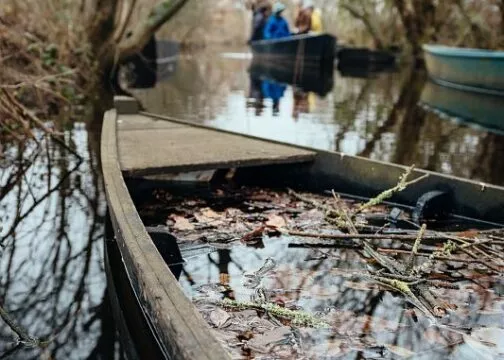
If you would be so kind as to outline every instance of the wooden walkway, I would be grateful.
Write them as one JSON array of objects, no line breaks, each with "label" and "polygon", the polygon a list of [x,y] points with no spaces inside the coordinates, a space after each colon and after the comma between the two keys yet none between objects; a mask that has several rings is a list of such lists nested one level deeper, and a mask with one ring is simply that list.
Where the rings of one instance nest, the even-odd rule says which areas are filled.
[{"label": "wooden walkway", "polygon": [[121,169],[128,175],[152,175],[167,172],[183,172],[212,169],[287,163],[309,162],[315,160],[315,152],[236,135],[171,121],[155,119],[151,117],[139,114],[121,114],[118,118],[118,147]]}]

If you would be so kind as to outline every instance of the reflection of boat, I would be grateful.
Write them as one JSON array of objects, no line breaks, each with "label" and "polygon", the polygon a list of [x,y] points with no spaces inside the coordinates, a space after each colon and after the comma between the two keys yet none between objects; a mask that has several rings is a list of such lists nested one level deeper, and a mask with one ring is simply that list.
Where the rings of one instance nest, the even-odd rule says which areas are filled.
[{"label": "reflection of boat", "polygon": [[292,85],[297,87],[306,92],[314,92],[319,95],[324,96],[332,90],[334,82],[332,69],[326,72],[307,67],[298,68],[296,72],[294,68],[285,67],[279,64],[263,62],[254,58],[250,67],[249,71],[252,78],[267,79],[280,83]]},{"label": "reflection of boat", "polygon": [[470,125],[477,125],[494,132],[504,133],[504,121],[503,117],[504,111],[504,103],[503,98],[499,96],[465,91],[447,87],[441,86],[433,82],[428,82],[424,88],[421,97],[421,102],[429,107],[440,111],[468,123]]},{"label": "reflection of boat", "polygon": [[269,62],[278,63],[287,68],[294,69],[300,66],[313,68],[322,71],[328,71],[332,69],[334,61],[336,44],[336,38],[328,34],[322,34],[320,35],[298,35],[279,39],[255,41],[251,43],[254,59]]},{"label": "reflection of boat", "polygon": [[154,87],[157,82],[167,80],[176,72],[179,49],[179,43],[173,41],[163,40],[156,40],[153,36],[144,49],[139,53],[131,57],[123,66],[125,79],[129,88],[149,88]]},{"label": "reflection of boat", "polygon": [[337,51],[338,63],[349,66],[356,66],[361,65],[372,64],[393,65],[396,61],[396,57],[394,53],[389,51],[381,50],[373,50],[366,48],[341,47]]},{"label": "reflection of boat", "polygon": [[372,63],[366,64],[362,64],[340,63],[339,61],[337,68],[342,77],[363,78],[371,78],[376,75],[382,73],[391,73],[397,71],[397,68],[395,64],[376,64]]},{"label": "reflection of boat", "polygon": [[504,52],[476,49],[470,49],[430,45],[424,45],[425,59],[428,71],[432,79],[439,84],[460,89],[504,96]]},{"label": "reflection of boat", "polygon": [[[113,268],[127,273],[123,278],[129,282],[134,293],[127,299],[118,297],[127,317],[129,313],[143,315],[152,337],[164,356],[179,359],[226,359],[225,352],[178,283],[179,269],[170,271],[167,262],[180,260],[180,250],[172,234],[158,242],[154,233],[148,233],[136,209],[132,194],[142,189],[157,188],[167,184],[163,180],[182,172],[208,171],[215,175],[213,179],[231,178],[236,189],[245,184],[253,186],[288,187],[321,192],[327,189],[368,197],[395,186],[405,167],[332,152],[294,146],[167,118],[138,113],[138,104],[131,99],[116,98],[116,109],[106,113],[103,124],[101,159],[108,206],[121,260]],[[444,190],[452,197],[450,212],[491,221],[504,221],[504,188],[433,173],[428,178],[394,195],[392,200],[407,205],[415,205],[422,195],[431,190]],[[411,174],[416,178],[426,172],[418,170]]]}]

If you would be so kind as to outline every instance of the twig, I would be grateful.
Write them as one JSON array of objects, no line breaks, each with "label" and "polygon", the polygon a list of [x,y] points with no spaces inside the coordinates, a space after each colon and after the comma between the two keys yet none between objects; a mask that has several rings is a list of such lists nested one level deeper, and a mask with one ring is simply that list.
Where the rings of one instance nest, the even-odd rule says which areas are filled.
[{"label": "twig", "polygon": [[377,205],[381,203],[386,199],[392,197],[396,193],[402,191],[407,187],[420,181],[428,177],[430,174],[426,174],[408,182],[407,179],[408,177],[414,169],[414,165],[407,169],[405,173],[400,176],[398,184],[392,188],[384,191],[374,198],[371,199],[366,203],[362,205],[358,208],[354,214],[355,215],[369,208]]},{"label": "twig", "polygon": [[410,274],[412,270],[415,262],[416,253],[417,254],[426,229],[426,224],[423,224],[414,243],[411,253],[411,254],[407,268],[407,270]]},{"label": "twig", "polygon": [[251,309],[262,310],[271,313],[276,317],[286,319],[292,321],[294,325],[299,325],[317,328],[326,328],[330,326],[327,323],[306,312],[298,310],[292,310],[284,308],[272,303],[267,303],[245,302],[226,299],[218,302],[217,304],[224,307],[238,309]]},{"label": "twig", "polygon": [[[493,270],[497,272],[502,272],[499,268],[489,264],[482,260],[478,259],[466,259],[456,258],[448,256],[435,255],[432,253],[417,253],[416,256],[421,257],[431,257],[435,260],[441,260],[462,263],[478,263],[484,265]],[[386,249],[378,248],[377,251],[381,253],[388,253],[407,254],[411,254],[411,251],[398,249]],[[502,267],[504,265],[497,265]]]},{"label": "twig", "polygon": [[[293,236],[306,237],[328,239],[340,240],[347,239],[355,239],[378,240],[395,240],[414,241],[418,238],[418,234],[350,234],[335,234],[313,233],[301,232],[292,230],[288,230],[286,233]],[[424,240],[442,240],[447,239],[442,235],[425,235],[421,238]]]},{"label": "twig", "polygon": [[289,188],[287,189],[290,196],[291,195],[301,201],[309,204],[316,208],[322,209],[323,210],[327,212],[332,212],[337,215],[335,210],[331,207],[314,200],[304,196],[300,194]]},{"label": "twig", "polygon": [[17,334],[21,342],[29,346],[39,347],[43,347],[47,345],[47,341],[41,341],[40,339],[32,337],[29,335],[27,330],[20,325],[16,324],[16,323],[11,317],[3,308],[0,304],[0,316],[13,332]]},{"label": "twig", "polygon": [[338,213],[339,213],[344,216],[344,220],[351,234],[358,234],[358,230],[353,222],[351,217],[346,210],[341,204],[341,200],[336,194],[334,190],[332,190],[332,194],[334,199],[335,199],[336,204]]}]

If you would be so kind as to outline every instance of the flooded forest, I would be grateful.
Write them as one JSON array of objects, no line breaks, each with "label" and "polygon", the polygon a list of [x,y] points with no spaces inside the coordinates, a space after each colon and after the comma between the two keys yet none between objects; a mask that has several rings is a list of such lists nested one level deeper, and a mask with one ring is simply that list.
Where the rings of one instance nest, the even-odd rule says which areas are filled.
[{"label": "flooded forest", "polygon": [[[110,227],[100,157],[100,138],[104,111],[113,107],[113,95],[134,96],[147,112],[266,139],[426,170],[487,184],[504,186],[504,153],[503,98],[457,92],[430,81],[421,46],[426,43],[504,51],[504,0],[361,0],[316,0],[314,5],[323,10],[325,31],[337,37],[338,44],[390,52],[398,59],[392,66],[336,67],[322,78],[280,81],[254,61],[249,45],[253,0],[79,0],[1,0],[0,5],[0,359],[127,359],[108,291],[104,247]],[[215,335],[234,358],[364,359],[371,358],[502,359],[504,355],[504,224],[458,223],[428,223],[427,229],[413,225],[414,211],[386,202],[368,206],[362,198],[340,198],[328,189],[325,194],[248,186],[237,193],[224,186],[207,193],[188,192],[176,196],[158,189],[142,199],[138,212],[147,227],[163,226],[185,242],[190,263],[177,269],[182,290],[192,300]],[[132,59],[150,45],[155,47],[157,62],[135,72]],[[407,297],[395,280],[424,293],[426,285],[434,286],[435,301]],[[297,1],[285,0],[285,17],[293,28]],[[389,233],[383,229],[394,210],[397,215]],[[335,249],[333,236],[341,236],[344,245]],[[364,234],[376,236],[370,249]],[[357,238],[342,236],[339,226]],[[400,236],[394,240],[383,239],[383,234]],[[413,260],[419,250],[425,261]],[[431,324],[443,313],[438,327]],[[244,325],[254,323],[255,334]],[[369,270],[372,276],[359,276]]]}]

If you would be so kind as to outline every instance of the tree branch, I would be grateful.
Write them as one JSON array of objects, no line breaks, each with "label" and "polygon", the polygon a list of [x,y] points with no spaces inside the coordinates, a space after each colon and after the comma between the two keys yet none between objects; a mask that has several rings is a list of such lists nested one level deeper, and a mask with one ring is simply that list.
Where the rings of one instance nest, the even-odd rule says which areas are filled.
[{"label": "tree branch", "polygon": [[139,24],[135,29],[132,36],[124,40],[119,44],[118,49],[117,58],[120,62],[142,50],[152,36],[164,23],[172,18],[189,0],[163,0],[158,3],[151,11],[147,19]]}]

